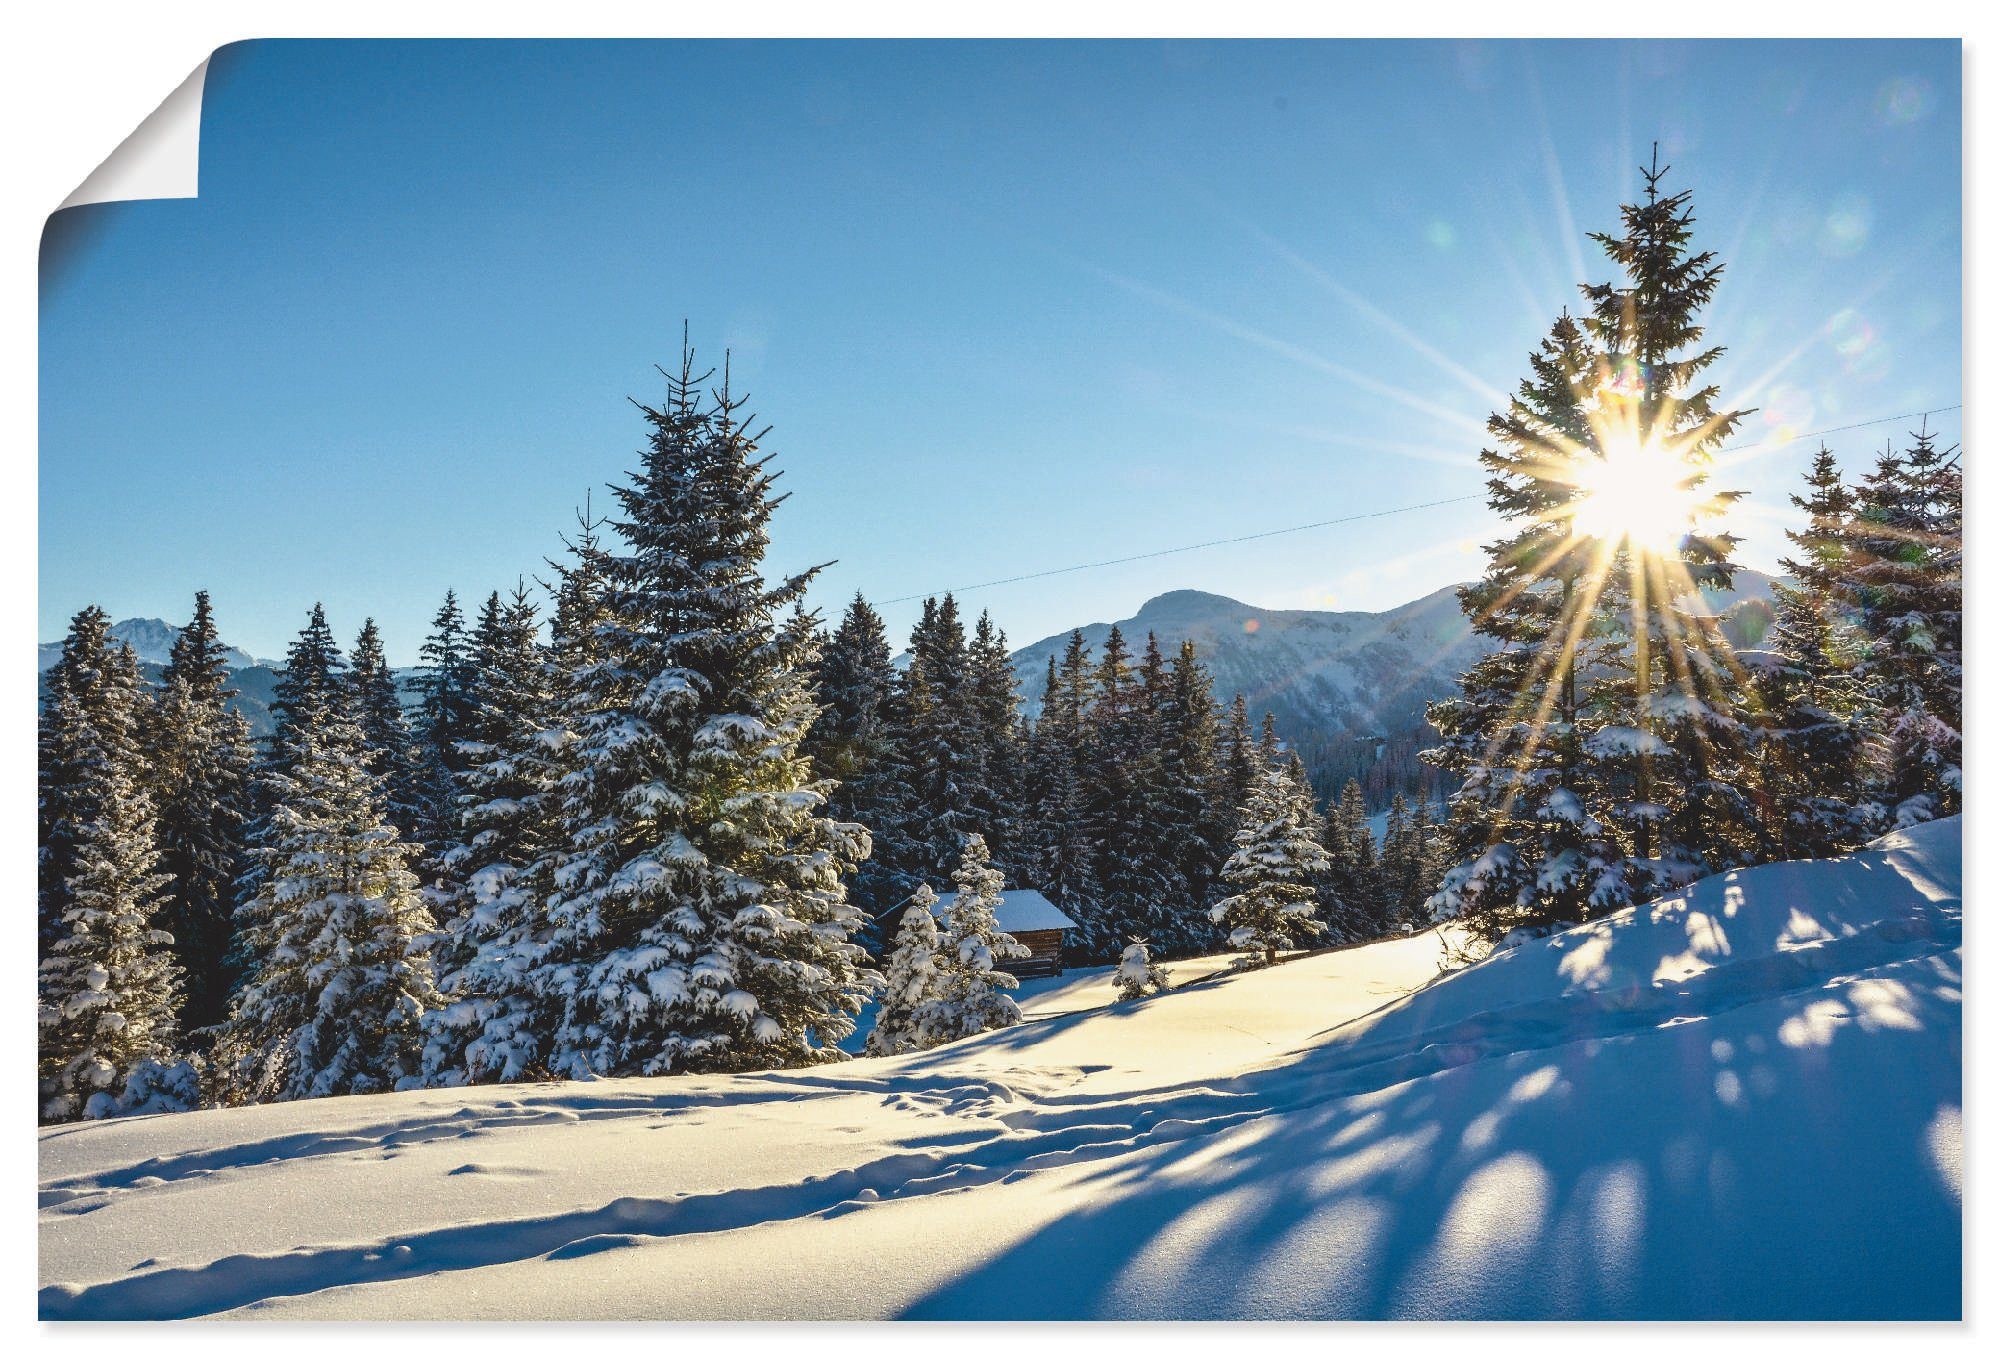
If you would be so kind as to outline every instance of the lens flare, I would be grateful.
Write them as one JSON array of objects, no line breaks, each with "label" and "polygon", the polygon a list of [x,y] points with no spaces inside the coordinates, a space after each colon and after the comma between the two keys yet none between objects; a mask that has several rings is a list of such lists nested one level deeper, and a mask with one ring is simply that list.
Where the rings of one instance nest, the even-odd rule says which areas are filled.
[{"label": "lens flare", "polygon": [[1608,542],[1625,542],[1657,553],[1671,552],[1682,542],[1700,508],[1701,495],[1690,484],[1690,467],[1654,442],[1615,438],[1606,441],[1603,458],[1584,458],[1577,463],[1575,481],[1582,494],[1576,502],[1571,527],[1575,536]]}]

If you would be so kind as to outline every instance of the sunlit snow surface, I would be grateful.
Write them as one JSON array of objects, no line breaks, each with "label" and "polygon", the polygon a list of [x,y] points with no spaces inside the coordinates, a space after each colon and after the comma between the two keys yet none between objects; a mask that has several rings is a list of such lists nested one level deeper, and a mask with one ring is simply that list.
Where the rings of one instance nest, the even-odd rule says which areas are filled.
[{"label": "sunlit snow surface", "polygon": [[624,1080],[339,1099],[54,1129],[40,1140],[42,1313],[45,1317],[666,1318],[1958,1317],[1961,1304],[1961,1077],[1960,824],[1922,827],[1841,861],[1778,865],[1709,880],[1681,896],[1520,948],[1434,983],[1438,942],[1428,936],[1317,956],[1119,1006],[1100,973],[1036,985],[1026,1025],[918,1056],[738,1078]]}]

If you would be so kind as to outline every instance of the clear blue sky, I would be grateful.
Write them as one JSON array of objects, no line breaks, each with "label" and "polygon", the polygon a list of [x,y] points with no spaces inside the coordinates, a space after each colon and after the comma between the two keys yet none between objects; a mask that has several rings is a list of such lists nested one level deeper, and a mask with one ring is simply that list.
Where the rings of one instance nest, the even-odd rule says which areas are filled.
[{"label": "clear blue sky", "polygon": [[[876,599],[1480,490],[1477,427],[1580,280],[1608,274],[1585,232],[1611,226],[1654,137],[1730,271],[1709,318],[1729,398],[1758,383],[1746,442],[1960,401],[1960,57],[1957,43],[483,43],[246,44],[216,56],[206,90],[199,199],[70,209],[45,242],[40,441],[40,637],[54,638],[81,604],[182,621],[195,588],[211,589],[226,638],[275,657],[319,598],[345,640],[370,613],[407,663],[446,587],[477,597],[539,566],[585,493],[632,466],[643,430],[626,396],[652,397],[686,319],[707,354],[731,347],[786,472],[773,566],[835,560],[815,598],[830,613],[857,587]],[[1190,586],[1273,607],[1385,607],[1472,574],[1493,522],[1477,503],[978,592],[1017,645]],[[1764,449],[1731,479],[1774,510],[1813,444]],[[1768,566],[1783,546],[1759,519],[1742,556]],[[1856,463],[1892,431],[1832,436]]]}]

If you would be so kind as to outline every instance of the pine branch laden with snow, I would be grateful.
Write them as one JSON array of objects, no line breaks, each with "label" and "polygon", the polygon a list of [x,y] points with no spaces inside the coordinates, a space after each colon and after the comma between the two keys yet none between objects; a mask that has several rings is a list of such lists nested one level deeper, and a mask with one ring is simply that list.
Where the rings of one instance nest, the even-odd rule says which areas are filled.
[{"label": "pine branch laden with snow", "polygon": [[1254,784],[1244,808],[1235,851],[1222,868],[1220,878],[1233,892],[1212,907],[1211,918],[1228,932],[1228,948],[1244,953],[1239,967],[1266,966],[1276,961],[1278,952],[1300,948],[1326,930],[1319,916],[1314,881],[1326,873],[1331,861],[1308,824],[1302,822],[1298,801],[1282,768],[1271,768]]}]

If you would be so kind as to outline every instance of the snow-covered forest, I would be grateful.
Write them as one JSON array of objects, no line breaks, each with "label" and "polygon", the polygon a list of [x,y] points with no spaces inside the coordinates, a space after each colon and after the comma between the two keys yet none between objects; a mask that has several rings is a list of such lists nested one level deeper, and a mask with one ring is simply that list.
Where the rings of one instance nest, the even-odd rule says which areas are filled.
[{"label": "snow-covered forest", "polygon": [[[1039,1169],[1109,1241],[1206,1183],[1193,1144],[1283,1110],[1275,1180],[1331,1155],[1350,1186],[1429,1159],[1412,1092],[1448,1082],[1551,1122],[1534,1147],[1583,1146],[1562,1169],[1618,1197],[1576,1127],[1610,1131],[1617,1090],[1660,1096],[1678,1078],[1666,1024],[1711,1020],[1700,1094],[1736,1109],[1783,1100],[1786,1051],[1828,1050],[1848,1096],[1883,1073],[1920,1083],[1869,1137],[1925,1137],[1956,1173],[1957,1069],[1920,1038],[1955,1031],[1961,736],[1962,458],[1921,428],[1864,459],[1819,449],[1801,481],[1772,623],[1755,648],[1732,644],[1702,600],[1736,571],[1722,450],[1743,421],[1709,373],[1721,353],[1700,322],[1724,265],[1695,244],[1691,201],[1655,173],[1600,242],[1607,274],[1552,324],[1480,456],[1499,530],[1462,606],[1489,648],[1430,714],[1447,809],[1397,800],[1378,844],[1357,786],[1321,803],[1276,724],[1214,689],[1198,648],[1110,634],[1050,658],[1030,720],[997,621],[933,598],[900,653],[866,598],[825,620],[803,606],[814,573],[778,574],[766,562],[778,469],[740,395],[685,348],[644,418],[647,447],[603,518],[581,515],[550,558],[467,614],[448,594],[423,645],[417,706],[402,702],[372,620],[345,650],[317,604],[288,652],[267,742],[226,706],[229,670],[205,593],[155,688],[94,606],[75,615],[40,718],[40,1111],[46,1123],[364,1094],[408,1101],[344,1105],[312,1137],[379,1141],[424,1126],[519,1140],[522,1126],[798,1097],[821,1122],[859,1100],[932,1102],[970,1141],[811,1166],[754,1204],[742,1185],[525,1233],[551,1257],[612,1232],[677,1240],[692,1219],[776,1230],[953,1182],[1000,1186]],[[1074,920],[1070,963],[1100,967],[1126,1013],[1162,1026],[1151,1046],[1099,1023],[1028,1024],[995,911],[1003,887],[1034,887]],[[1759,1301],[1726,1263],[1756,1255],[1739,1231],[1722,1255],[1710,1311],[1646,1275],[1569,1280],[1578,1308],[1606,1315],[1942,1314],[1942,1295],[1824,1290]],[[1330,1272],[1348,1292],[1273,1285],[1267,1315],[1556,1315],[1563,1309],[1550,1274],[1512,1294],[1472,1290],[1387,1248],[1402,1292],[1368,1283],[1358,1256]],[[309,1291],[279,1256],[45,1292],[55,1315],[199,1315]],[[526,1259],[494,1236],[429,1220],[414,1193],[411,1222],[350,1232],[383,1244],[314,1263],[333,1282],[393,1287],[399,1260],[451,1272]],[[118,1142],[63,1143],[50,1210],[116,1195],[122,1174],[206,1174],[203,1133],[170,1118]],[[1005,1315],[1005,1260],[986,1291],[920,1269],[867,1295],[913,1315]],[[1174,1290],[1083,1271],[1103,1290],[1033,1315],[1186,1315]],[[1062,1078],[947,1075],[1005,1058],[1011,1043],[1059,1046]],[[1797,1176],[1749,1127],[1727,1132],[1736,1181]],[[1729,1231],[1678,1189],[1679,1217],[1637,1214],[1639,1237]],[[435,1088],[671,1076],[686,1082],[540,1088],[526,1103]],[[1909,1259],[1939,1261],[1951,1202],[1924,1196]],[[1294,1054],[1275,1069],[1267,1057],[1185,1034],[1248,1027]],[[1533,1049],[1565,1033],[1600,1041],[1582,1067],[1546,1065]],[[276,1127],[241,1109],[199,1126],[252,1147]],[[1091,1190],[1089,1166],[1137,1156],[1166,1178],[1140,1193],[1128,1168]],[[744,1074],[846,1063],[872,1006],[862,1075]],[[1253,1237],[1211,1282],[1273,1268]],[[749,1113],[713,1124],[718,1146],[768,1133]],[[1773,1241],[1819,1222],[1796,1202],[1768,1219]],[[405,1314],[450,1313],[449,1294],[395,1293]],[[1668,1113],[1649,1137],[1678,1147],[1699,1120]],[[740,1316],[742,1304],[710,1297],[667,1312]],[[1185,1062],[1162,1097],[1145,1063]],[[1393,1229],[1347,1198],[1350,1225]],[[1554,1089],[1575,1108],[1565,1119],[1536,1103]]]},{"label": "snow-covered forest", "polygon": [[[1140,939],[1158,959],[1238,949],[1247,963],[1455,920],[1467,953],[1587,921],[1728,868],[1834,854],[1958,808],[1960,460],[1921,430],[1854,478],[1822,447],[1796,500],[1805,511],[1761,648],[1733,648],[1701,605],[1699,587],[1728,587],[1735,539],[1709,526],[1732,496],[1706,485],[1708,464],[1742,419],[1703,378],[1717,355],[1696,322],[1723,266],[1692,247],[1688,197],[1651,186],[1603,245],[1618,274],[1555,323],[1483,455],[1493,508],[1510,527],[1462,604],[1493,647],[1431,713],[1442,741],[1425,757],[1457,780],[1447,821],[1398,802],[1378,847],[1355,787],[1322,808],[1273,723],[1217,696],[1191,642],[1170,657],[1112,631],[1096,654],[1074,633],[1025,721],[1004,634],[985,612],[969,629],[951,595],[927,601],[899,664],[878,613],[860,596],[828,627],[800,604],[812,575],[764,575],[775,470],[738,395],[686,351],[647,420],[649,448],[607,518],[580,517],[540,583],[491,592],[470,620],[448,594],[423,645],[418,707],[405,710],[371,620],[344,655],[318,605],[289,650],[264,746],[226,706],[228,670],[205,593],[155,690],[95,606],[74,617],[40,722],[41,1105],[46,1120],[503,1080],[751,1069],[832,1061],[886,972],[921,1007],[955,986],[972,1018],[935,1018],[923,1031],[956,1037],[1008,1018],[984,993],[899,954],[941,946],[894,932],[906,904],[973,871],[1042,891],[1076,921],[1071,960],[1110,963]],[[1642,422],[1648,450],[1672,443],[1670,535],[1580,531],[1593,491],[1578,463],[1618,460],[1621,420]]]}]

